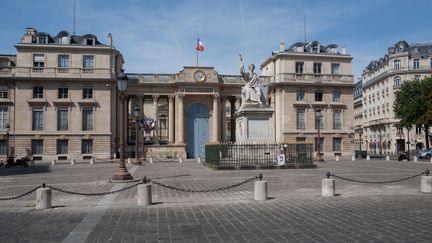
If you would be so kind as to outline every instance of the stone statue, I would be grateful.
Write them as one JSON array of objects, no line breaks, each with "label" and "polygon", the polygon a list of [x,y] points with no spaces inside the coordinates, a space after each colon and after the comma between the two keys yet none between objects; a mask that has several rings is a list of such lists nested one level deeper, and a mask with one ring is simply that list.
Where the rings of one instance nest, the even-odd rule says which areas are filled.
[{"label": "stone statue", "polygon": [[240,53],[240,73],[244,80],[245,84],[242,89],[242,106],[245,104],[257,104],[260,106],[266,105],[266,98],[264,94],[262,84],[260,80],[258,75],[254,72],[255,66],[253,63],[248,66],[249,72],[245,72],[242,55]]}]

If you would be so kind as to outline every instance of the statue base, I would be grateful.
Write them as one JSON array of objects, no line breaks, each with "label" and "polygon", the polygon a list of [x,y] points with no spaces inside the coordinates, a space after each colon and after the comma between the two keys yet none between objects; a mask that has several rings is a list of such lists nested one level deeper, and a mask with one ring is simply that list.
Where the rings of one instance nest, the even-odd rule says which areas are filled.
[{"label": "statue base", "polygon": [[273,129],[273,115],[274,111],[273,108],[266,106],[261,106],[257,104],[243,104],[236,113],[236,142],[274,142]]}]

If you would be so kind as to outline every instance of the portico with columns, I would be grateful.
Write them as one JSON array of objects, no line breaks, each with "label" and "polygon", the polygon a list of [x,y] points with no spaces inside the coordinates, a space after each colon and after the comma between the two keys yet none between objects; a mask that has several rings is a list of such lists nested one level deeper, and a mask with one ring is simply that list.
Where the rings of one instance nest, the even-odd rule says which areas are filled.
[{"label": "portico with columns", "polygon": [[[129,79],[127,95],[128,101],[127,144],[129,153],[136,152],[141,160],[151,157],[158,159],[182,158],[205,158],[204,145],[208,143],[235,142],[235,110],[239,105],[241,87],[245,84],[239,75],[220,75],[211,67],[185,67],[182,71],[176,74],[127,74]],[[145,131],[134,123],[138,121],[152,119],[157,123],[152,131]],[[139,110],[138,115],[138,117],[133,116],[135,110]]]}]

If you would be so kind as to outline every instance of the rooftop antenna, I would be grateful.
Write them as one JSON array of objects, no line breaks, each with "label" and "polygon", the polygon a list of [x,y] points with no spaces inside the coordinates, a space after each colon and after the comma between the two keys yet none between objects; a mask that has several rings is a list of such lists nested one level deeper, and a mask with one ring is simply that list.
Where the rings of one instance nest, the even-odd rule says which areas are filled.
[{"label": "rooftop antenna", "polygon": [[304,42],[307,42],[307,39],[306,36],[307,38],[306,33],[306,15],[304,12]]},{"label": "rooftop antenna", "polygon": [[75,31],[76,19],[76,0],[74,0],[74,7],[73,22],[73,35],[75,35]]}]

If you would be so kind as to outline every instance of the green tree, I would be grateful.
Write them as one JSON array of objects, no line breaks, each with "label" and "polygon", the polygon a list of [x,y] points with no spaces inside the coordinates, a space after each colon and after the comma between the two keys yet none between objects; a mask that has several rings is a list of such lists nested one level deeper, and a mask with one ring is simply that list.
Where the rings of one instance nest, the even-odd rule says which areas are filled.
[{"label": "green tree", "polygon": [[430,77],[419,81],[407,81],[402,84],[400,90],[396,94],[396,99],[394,105],[394,110],[396,118],[400,119],[400,126],[405,127],[409,127],[413,124],[420,125],[424,127],[425,135],[425,139],[426,147],[429,148],[429,127],[432,122],[432,78]]}]

